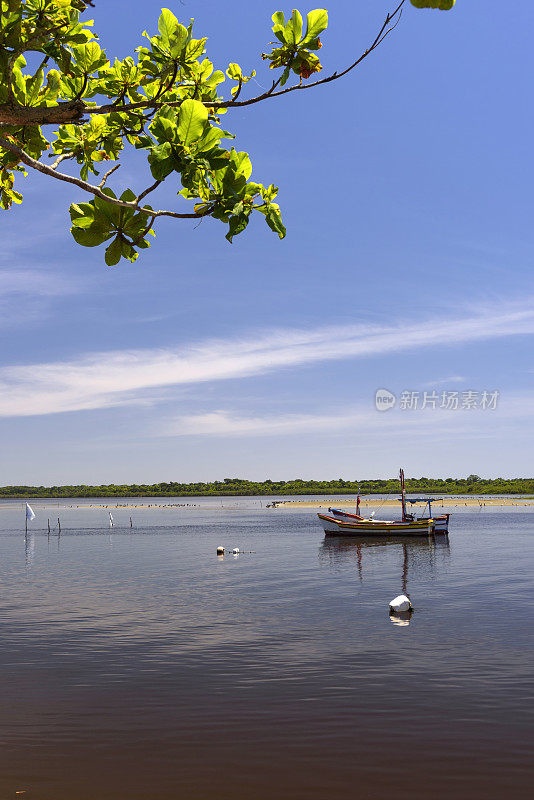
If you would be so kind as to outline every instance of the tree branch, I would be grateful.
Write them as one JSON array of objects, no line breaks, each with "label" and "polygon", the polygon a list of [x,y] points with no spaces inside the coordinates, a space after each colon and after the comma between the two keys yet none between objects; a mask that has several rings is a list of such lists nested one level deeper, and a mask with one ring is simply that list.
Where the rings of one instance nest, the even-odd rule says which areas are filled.
[{"label": "tree branch", "polygon": [[[396,27],[400,20],[402,13],[402,8],[406,0],[402,0],[395,10],[390,14],[388,14],[385,21],[373,42],[351,65],[341,72],[335,72],[331,75],[325,78],[309,83],[300,83],[277,92],[273,92],[273,87],[263,94],[251,99],[237,102],[231,101],[210,104],[206,103],[206,105],[213,105],[213,107],[222,108],[241,107],[253,104],[261,101],[270,97],[278,97],[289,93],[296,90],[308,89],[334,81],[346,75],[356,67],[375,50],[392,30]],[[390,28],[390,23],[397,17],[395,23]]]},{"label": "tree branch", "polygon": [[213,205],[208,206],[202,213],[181,213],[163,210],[154,211],[153,209],[141,207],[137,202],[128,202],[113,198],[103,192],[102,189],[78,178],[58,172],[51,167],[31,157],[20,148],[0,136],[0,147],[13,153],[26,165],[44,174],[54,178],[74,185],[81,189],[114,205],[145,213],[154,218],[163,216],[182,219],[197,219],[210,214],[213,209]]},{"label": "tree branch", "polygon": [[[239,101],[235,99],[228,101],[205,102],[205,105],[214,108],[227,108],[242,107],[260,102],[271,97],[278,97],[296,90],[309,89],[338,79],[344,76],[354,69],[378,47],[392,30],[396,27],[400,20],[403,6],[406,0],[402,0],[392,13],[388,13],[383,24],[371,45],[348,67],[340,72],[336,72],[325,78],[309,83],[300,83],[277,92],[273,90],[280,84],[280,78],[274,82],[270,89],[262,94],[248,100]],[[143,107],[149,107],[151,103],[138,103],[113,109],[125,111]],[[99,106],[85,110],[89,113],[105,113],[111,109],[107,106]],[[181,105],[182,101],[170,101],[165,104],[172,107]],[[390,25],[395,19],[395,23]]]},{"label": "tree branch", "polygon": [[[158,102],[155,98],[119,106],[115,103],[88,107],[80,100],[66,102],[54,107],[36,107],[30,108],[9,104],[0,105],[0,124],[21,126],[54,124],[68,122],[81,123],[83,114],[104,114],[114,112],[128,113],[133,111],[151,109],[155,112],[164,105],[179,107],[183,101]],[[205,105],[210,108],[235,108],[248,106],[270,98],[282,96],[294,91],[308,89],[337,80],[350,72],[360,64],[381,44],[389,33],[393,31],[399,22],[402,14],[402,8],[406,0],[402,0],[393,12],[388,14],[374,41],[353,63],[343,70],[311,83],[300,83],[275,92],[275,88],[280,84],[280,78],[274,82],[270,89],[262,94],[247,100],[204,101]]]},{"label": "tree branch", "polygon": [[10,103],[0,104],[0,126],[7,125],[20,127],[31,125],[60,124],[72,122],[83,122],[82,118],[87,109],[84,102],[80,100],[61,102],[56,106],[48,106],[28,107]]}]

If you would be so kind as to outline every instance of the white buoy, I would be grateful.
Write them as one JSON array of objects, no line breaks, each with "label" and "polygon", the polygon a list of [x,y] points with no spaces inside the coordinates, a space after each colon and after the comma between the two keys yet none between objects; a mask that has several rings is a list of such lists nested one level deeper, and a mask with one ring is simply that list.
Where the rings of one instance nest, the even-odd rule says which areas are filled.
[{"label": "white buoy", "polygon": [[224,555],[225,551],[225,548],[222,546],[218,546],[217,549],[217,555]]},{"label": "white buoy", "polygon": [[399,595],[392,600],[389,604],[389,608],[391,612],[404,612],[413,610],[413,607],[409,598],[405,595]]},{"label": "white buoy", "polygon": [[234,548],[232,551],[232,552],[234,555],[238,555],[240,552],[239,548]]}]

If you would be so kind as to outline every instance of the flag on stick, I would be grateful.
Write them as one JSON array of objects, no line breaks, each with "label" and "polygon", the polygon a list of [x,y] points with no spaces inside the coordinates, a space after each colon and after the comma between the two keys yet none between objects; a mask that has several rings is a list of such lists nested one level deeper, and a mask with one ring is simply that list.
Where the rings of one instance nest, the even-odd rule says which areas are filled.
[{"label": "flag on stick", "polygon": [[28,521],[32,521],[35,517],[35,513],[34,513],[32,508],[31,507],[27,502],[25,505],[25,531],[27,534],[28,522]]}]

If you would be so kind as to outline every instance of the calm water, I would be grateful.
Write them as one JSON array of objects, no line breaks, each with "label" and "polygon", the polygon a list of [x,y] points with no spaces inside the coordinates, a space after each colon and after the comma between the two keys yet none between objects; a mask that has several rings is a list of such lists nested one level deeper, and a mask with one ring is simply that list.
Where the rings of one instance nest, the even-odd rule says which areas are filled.
[{"label": "calm water", "polygon": [[[456,510],[450,536],[436,540],[325,540],[312,511],[267,510],[248,498],[232,509],[212,500],[187,509],[112,509],[116,528],[106,529],[108,510],[34,505],[37,515],[32,530],[61,515],[62,533],[39,530],[23,538],[20,507],[0,508],[0,695],[0,797],[52,800],[151,800],[164,797],[192,800],[402,798],[522,798],[531,797],[534,700],[532,637],[533,624],[534,512],[521,509]],[[388,614],[388,601],[402,590],[404,581],[416,610],[408,626],[393,625]],[[252,552],[216,558],[217,544]]]}]

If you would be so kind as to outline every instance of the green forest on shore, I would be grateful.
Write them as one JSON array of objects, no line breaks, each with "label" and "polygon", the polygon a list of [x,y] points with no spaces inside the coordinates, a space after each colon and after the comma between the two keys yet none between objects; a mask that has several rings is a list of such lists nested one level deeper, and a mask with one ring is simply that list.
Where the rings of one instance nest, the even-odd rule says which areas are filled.
[{"label": "green forest on shore", "polygon": [[[298,479],[286,481],[265,480],[257,482],[236,478],[226,478],[222,481],[194,483],[165,482],[149,485],[119,485],[113,484],[96,486],[80,485],[50,486],[12,486],[0,487],[0,498],[80,498],[101,497],[236,496],[266,495],[283,496],[291,495],[374,494],[399,494],[399,478],[352,481],[340,479],[323,481]],[[406,479],[407,492],[427,494],[505,494],[534,495],[534,478],[486,479],[471,475],[466,478],[455,478],[439,479],[423,477]]]}]

